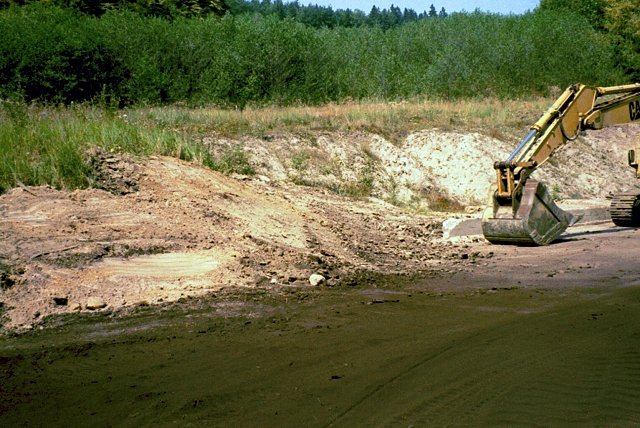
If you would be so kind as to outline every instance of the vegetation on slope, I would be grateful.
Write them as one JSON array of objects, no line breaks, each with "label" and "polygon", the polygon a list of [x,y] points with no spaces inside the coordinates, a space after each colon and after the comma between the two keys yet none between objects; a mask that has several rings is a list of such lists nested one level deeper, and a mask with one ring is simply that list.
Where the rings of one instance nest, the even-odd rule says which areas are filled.
[{"label": "vegetation on slope", "polygon": [[363,103],[331,104],[318,107],[250,108],[240,111],[215,108],[160,107],[140,107],[114,111],[86,104],[68,107],[40,106],[9,102],[0,102],[0,193],[18,185],[52,185],[57,188],[70,189],[91,187],[93,183],[90,161],[85,155],[90,148],[98,147],[108,152],[125,153],[141,156],[166,155],[196,162],[225,173],[234,172],[251,175],[252,168],[240,145],[214,156],[203,141],[204,135],[241,140],[247,136],[269,140],[274,135],[291,134],[306,138],[325,132],[373,132],[398,142],[409,132],[429,128],[475,130],[500,139],[506,139],[522,132],[548,104],[549,100],[541,98],[528,101],[474,100],[460,102],[432,101],[393,103]]},{"label": "vegetation on slope", "polygon": [[[233,136],[249,134],[259,137],[271,132],[305,133],[311,130],[367,130],[395,139],[418,127],[469,126],[497,136],[513,133],[513,121],[504,109],[519,113],[523,102],[512,104],[504,100],[525,100],[554,95],[574,81],[597,85],[620,84],[640,79],[640,13],[632,0],[544,0],[533,13],[506,16],[484,13],[437,13],[435,8],[417,17],[410,11],[372,9],[362,22],[343,12],[266,0],[259,2],[204,0],[89,2],[0,0],[0,162],[0,192],[18,184],[50,184],[61,188],[90,187],[92,179],[83,162],[83,154],[90,145],[138,155],[165,154],[192,159],[222,171],[250,170],[240,149],[217,160],[199,143],[204,134]],[[501,104],[491,113],[484,107]],[[470,115],[463,109],[477,109]]]}]

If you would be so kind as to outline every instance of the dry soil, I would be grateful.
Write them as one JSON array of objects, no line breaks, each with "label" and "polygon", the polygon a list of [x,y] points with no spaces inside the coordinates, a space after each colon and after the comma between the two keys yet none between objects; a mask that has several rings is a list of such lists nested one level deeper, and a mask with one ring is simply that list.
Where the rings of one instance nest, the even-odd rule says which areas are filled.
[{"label": "dry soil", "polygon": [[[284,139],[251,146],[258,175],[229,177],[172,158],[130,159],[119,155],[97,154],[103,189],[66,192],[44,187],[17,188],[0,197],[0,300],[4,318],[4,335],[0,341],[0,426],[432,426],[453,425],[632,426],[640,423],[640,238],[636,229],[614,227],[606,218],[576,225],[547,247],[493,246],[484,241],[475,228],[453,237],[442,223],[451,217],[476,221],[485,183],[474,161],[488,162],[487,138],[429,131],[413,135],[399,148],[372,135],[349,146],[344,136],[324,136],[329,143]],[[632,185],[634,176],[624,169],[624,153],[638,133],[637,128],[613,128],[562,153],[544,171],[559,196],[579,198],[566,205],[576,210],[601,207],[608,192]],[[269,154],[300,146],[324,151],[308,156],[306,169],[281,161],[284,175],[267,176],[265,166],[285,158]],[[370,197],[344,197],[335,190],[360,179],[365,172],[373,178]],[[467,208],[456,213],[426,211],[433,191]],[[339,175],[313,170],[322,159],[341,165]],[[395,189],[388,186],[392,168],[398,169]],[[325,279],[311,286],[313,274]]]}]

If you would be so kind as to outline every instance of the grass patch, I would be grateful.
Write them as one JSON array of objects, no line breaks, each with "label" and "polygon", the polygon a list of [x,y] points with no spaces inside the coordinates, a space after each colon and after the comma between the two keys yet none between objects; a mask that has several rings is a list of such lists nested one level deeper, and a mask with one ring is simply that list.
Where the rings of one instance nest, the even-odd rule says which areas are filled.
[{"label": "grass patch", "polygon": [[205,152],[202,162],[203,164],[213,170],[227,174],[235,173],[245,175],[255,175],[255,168],[249,163],[249,160],[241,146],[237,145],[226,151],[217,159],[208,152]]},{"label": "grass patch", "polygon": [[131,120],[148,127],[167,129],[192,135],[211,135],[229,138],[248,136],[261,138],[273,134],[283,133],[306,135],[310,132],[368,132],[378,134],[394,142],[398,142],[411,132],[429,128],[438,128],[444,130],[461,130],[477,132],[494,137],[507,138],[522,133],[548,106],[551,100],[544,98],[536,98],[528,100],[510,100],[486,99],[459,101],[432,101],[416,100],[402,103],[368,102],[354,102],[321,106],[275,107],[248,107],[242,110],[228,110],[216,108],[160,107],[141,108],[128,110]]},{"label": "grass patch", "polygon": [[126,153],[138,156],[161,155],[172,156],[185,160],[211,164],[219,169],[233,169],[227,165],[236,165],[236,152],[216,164],[202,146],[183,133],[159,126],[145,126],[139,122],[132,122],[126,113],[115,112],[88,105],[66,108],[33,106],[8,102],[2,102],[0,108],[0,193],[20,184],[37,186],[48,184],[60,189],[86,188],[92,185],[90,169],[84,158],[84,153],[93,145],[111,152]]},{"label": "grass patch", "polygon": [[438,191],[433,190],[423,195],[425,199],[430,210],[438,212],[460,212],[464,211],[464,206],[457,201]]}]

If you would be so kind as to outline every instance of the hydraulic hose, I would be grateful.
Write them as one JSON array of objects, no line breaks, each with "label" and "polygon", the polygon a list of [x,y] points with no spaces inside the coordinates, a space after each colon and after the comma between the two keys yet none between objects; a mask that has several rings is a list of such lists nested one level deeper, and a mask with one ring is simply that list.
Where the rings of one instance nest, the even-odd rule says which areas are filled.
[{"label": "hydraulic hose", "polygon": [[532,139],[537,133],[537,129],[532,128],[522,141],[520,142],[516,148],[511,154],[507,160],[507,162],[511,162],[519,153]]}]

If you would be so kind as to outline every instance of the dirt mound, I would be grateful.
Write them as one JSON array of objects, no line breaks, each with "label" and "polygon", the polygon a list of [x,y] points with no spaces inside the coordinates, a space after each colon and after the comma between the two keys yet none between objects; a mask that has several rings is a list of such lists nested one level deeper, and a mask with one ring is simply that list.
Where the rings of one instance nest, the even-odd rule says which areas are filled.
[{"label": "dirt mound", "polygon": [[563,199],[578,199],[605,198],[611,193],[617,193],[638,185],[634,170],[627,165],[627,154],[629,149],[640,145],[640,125],[626,125],[624,126],[612,127],[599,131],[590,131],[579,137],[576,141],[569,143],[559,151],[554,157],[535,172],[534,176],[548,184],[555,197]]},{"label": "dirt mound", "polygon": [[187,297],[213,293],[228,287],[269,287],[275,290],[284,287],[307,287],[312,274],[322,275],[327,286],[347,285],[364,272],[397,273],[438,271],[441,258],[457,258],[456,251],[432,241],[441,234],[439,219],[427,216],[411,216],[388,204],[343,198],[326,190],[272,182],[264,177],[229,177],[198,166],[170,158],[152,158],[135,164],[139,175],[137,192],[116,195],[99,189],[65,192],[46,187],[16,188],[0,197],[0,252],[3,282],[0,299],[10,319],[6,326],[10,328],[28,328],[48,315],[106,306],[105,310],[173,301]]},{"label": "dirt mound", "polygon": [[117,195],[122,195],[134,192],[138,190],[139,173],[135,163],[130,156],[115,153],[111,153],[98,147],[93,147],[85,153],[85,163],[90,168],[93,181],[93,187],[107,191]]},{"label": "dirt mound", "polygon": [[[326,286],[346,285],[388,274],[407,275],[449,271],[492,253],[492,247],[465,248],[466,243],[442,243],[442,221],[450,215],[444,211],[482,204],[493,176],[492,161],[505,157],[514,146],[482,135],[428,130],[411,135],[399,145],[372,134],[328,134],[304,138],[291,136],[239,141],[204,141],[221,148],[243,146],[258,174],[254,176],[226,176],[198,166],[170,158],[157,157],[143,160],[97,151],[88,154],[99,189],[64,192],[47,187],[18,188],[0,196],[0,314],[5,312],[6,328],[29,328],[48,315],[99,308],[108,310],[173,301],[192,296],[215,293],[229,287],[265,287],[276,292],[291,287],[308,287],[312,276]],[[640,133],[640,127],[622,127],[591,134],[566,147],[536,174],[549,184],[555,197],[600,198],[634,183],[633,171],[625,166],[626,149],[633,146]]]}]

